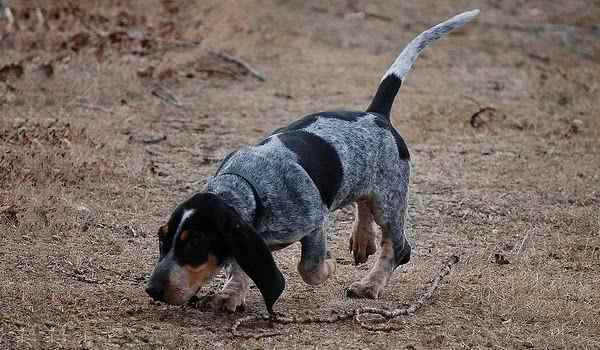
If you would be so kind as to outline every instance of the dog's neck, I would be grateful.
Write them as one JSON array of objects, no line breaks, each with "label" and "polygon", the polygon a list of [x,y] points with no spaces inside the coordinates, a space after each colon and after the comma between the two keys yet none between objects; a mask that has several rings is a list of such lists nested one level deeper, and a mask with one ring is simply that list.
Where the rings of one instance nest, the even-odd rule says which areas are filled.
[{"label": "dog's neck", "polygon": [[208,182],[206,191],[218,195],[227,204],[237,210],[240,215],[247,223],[253,225],[255,221],[257,204],[252,186],[245,180],[239,176],[231,174],[225,174],[210,178]]}]

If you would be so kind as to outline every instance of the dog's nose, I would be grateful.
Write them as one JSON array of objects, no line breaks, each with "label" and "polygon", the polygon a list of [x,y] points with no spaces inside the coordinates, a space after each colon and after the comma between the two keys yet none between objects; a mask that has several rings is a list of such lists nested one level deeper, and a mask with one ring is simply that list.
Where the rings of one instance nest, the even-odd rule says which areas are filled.
[{"label": "dog's nose", "polygon": [[158,301],[162,300],[164,292],[164,289],[158,286],[154,285],[148,285],[145,290],[147,294],[153,298],[153,300]]}]

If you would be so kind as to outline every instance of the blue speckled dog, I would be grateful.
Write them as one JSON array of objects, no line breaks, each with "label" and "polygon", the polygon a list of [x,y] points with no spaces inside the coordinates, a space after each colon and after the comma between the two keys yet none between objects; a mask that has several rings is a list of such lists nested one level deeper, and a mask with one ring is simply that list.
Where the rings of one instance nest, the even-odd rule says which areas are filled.
[{"label": "blue speckled dog", "polygon": [[475,10],[461,14],[422,33],[409,43],[383,77],[373,100],[365,112],[336,111],[312,114],[274,132],[256,145],[245,147],[230,154],[224,159],[214,177],[210,178],[205,191],[194,195],[176,208],[166,225],[159,229],[160,259],[145,291],[155,299],[176,305],[186,302],[223,266],[227,266],[227,281],[222,291],[212,298],[211,304],[214,308],[233,311],[243,306],[251,278],[262,294],[269,312],[285,288],[285,281],[270,252],[301,241],[301,255],[298,271],[305,282],[314,285],[321,284],[335,272],[335,261],[328,252],[325,228],[332,212],[352,203],[356,206],[356,218],[350,242],[356,265],[365,262],[376,250],[373,221],[382,229],[379,257],[369,274],[348,288],[348,297],[378,298],[396,267],[409,261],[411,249],[404,232],[410,170],[409,153],[406,145],[390,122],[390,109],[403,80],[419,54],[428,44],[469,21],[479,13]]}]

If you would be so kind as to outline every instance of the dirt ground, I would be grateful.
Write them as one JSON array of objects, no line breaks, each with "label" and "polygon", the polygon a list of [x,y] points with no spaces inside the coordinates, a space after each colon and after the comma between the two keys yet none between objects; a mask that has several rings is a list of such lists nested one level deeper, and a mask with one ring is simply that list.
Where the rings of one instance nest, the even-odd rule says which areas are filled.
[{"label": "dirt ground", "polygon": [[[10,30],[6,17],[0,20],[0,348],[360,348],[413,349],[472,348],[517,349],[600,348],[600,114],[600,2],[587,0],[381,1],[218,0],[74,1],[39,2],[46,22],[38,23],[32,2],[9,1],[18,24]],[[265,312],[259,292],[252,288],[244,314],[227,314],[151,302],[143,287],[158,256],[157,230],[177,203],[200,189],[227,152],[258,140],[262,135],[307,113],[330,109],[365,109],[384,71],[411,38],[426,27],[472,7],[483,10],[478,20],[423,53],[401,90],[393,111],[393,122],[410,146],[413,165],[408,231],[416,247],[412,261],[395,274],[380,301],[347,299],[345,289],[365,274],[373,260],[355,268],[347,248],[353,213],[350,208],[340,210],[330,244],[339,266],[336,275],[321,287],[306,286],[296,272],[299,250],[297,244],[275,255],[289,285],[275,309],[288,315],[323,314],[366,306],[392,307],[415,302],[447,256],[458,254],[461,260],[435,293],[432,302],[411,316],[393,320],[395,332],[369,332],[351,321],[333,324],[276,326],[284,334],[259,340],[234,338],[229,329],[238,317]],[[244,68],[222,57],[221,52],[244,61],[266,79],[262,81]],[[224,284],[221,274],[200,293],[215,292]]]}]

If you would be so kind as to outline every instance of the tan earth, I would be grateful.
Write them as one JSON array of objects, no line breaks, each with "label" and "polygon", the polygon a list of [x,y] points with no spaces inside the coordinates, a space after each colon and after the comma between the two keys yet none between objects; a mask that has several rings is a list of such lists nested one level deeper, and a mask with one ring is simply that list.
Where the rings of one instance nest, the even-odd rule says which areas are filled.
[{"label": "tan earth", "polygon": [[[517,349],[600,348],[600,2],[593,0],[380,1],[218,0],[190,1],[38,1],[45,22],[39,23],[32,2],[8,1],[17,22],[11,29],[3,16],[0,24],[0,348],[317,348],[453,349],[468,348]],[[394,123],[410,146],[413,163],[408,231],[417,249],[410,263],[396,272],[380,301],[347,299],[344,289],[364,275],[374,259],[356,268],[347,246],[353,217],[351,208],[340,210],[330,245],[338,264],[336,275],[319,288],[304,284],[294,268],[300,256],[298,244],[275,254],[289,285],[275,309],[287,315],[328,315],[365,306],[393,308],[416,302],[447,257],[455,253],[461,259],[427,304],[415,314],[391,320],[392,332],[371,332],[352,321],[312,325],[275,325],[281,335],[255,340],[234,337],[229,329],[238,318],[266,312],[259,292],[251,289],[245,313],[231,314],[151,302],[143,287],[158,256],[156,232],[175,205],[200,188],[226,154],[303,115],[325,109],[365,109],[384,71],[410,39],[429,26],[472,7],[483,10],[477,20],[424,52],[402,88],[393,111]],[[218,53],[239,59],[265,78],[264,82]],[[199,293],[217,292],[224,282],[221,274]],[[264,323],[244,331],[259,333]]]}]

